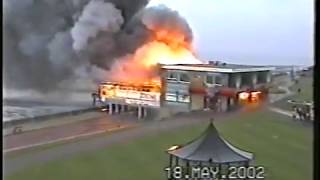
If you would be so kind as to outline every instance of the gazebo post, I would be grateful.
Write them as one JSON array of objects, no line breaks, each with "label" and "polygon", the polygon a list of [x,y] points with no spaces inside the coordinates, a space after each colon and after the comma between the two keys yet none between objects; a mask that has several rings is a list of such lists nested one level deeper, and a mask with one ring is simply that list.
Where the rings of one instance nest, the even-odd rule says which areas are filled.
[{"label": "gazebo post", "polygon": [[[245,166],[247,170],[249,166],[249,161],[245,161]],[[247,179],[246,177],[245,179]]]},{"label": "gazebo post", "polygon": [[189,165],[189,160],[186,160],[186,161],[187,174],[189,174],[189,169],[190,163]]},{"label": "gazebo post", "polygon": [[219,163],[219,179],[223,178],[222,177],[222,165],[223,164]]},{"label": "gazebo post", "polygon": [[176,155],[175,160],[175,166],[178,166],[179,164],[179,159]]},{"label": "gazebo post", "polygon": [[173,157],[170,153],[169,160],[169,167],[172,167],[172,163]]},{"label": "gazebo post", "polygon": [[229,179],[228,173],[229,175],[229,169],[230,163],[226,163],[227,167],[226,168],[226,174],[227,174],[226,178]]}]

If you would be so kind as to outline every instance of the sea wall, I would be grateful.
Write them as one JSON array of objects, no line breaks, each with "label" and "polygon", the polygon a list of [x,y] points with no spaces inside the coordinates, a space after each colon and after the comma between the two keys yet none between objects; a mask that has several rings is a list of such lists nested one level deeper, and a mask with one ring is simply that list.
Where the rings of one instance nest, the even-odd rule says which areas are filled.
[{"label": "sea wall", "polygon": [[66,112],[59,113],[47,115],[39,116],[31,118],[18,119],[14,120],[8,121],[3,122],[3,135],[8,135],[18,133],[20,133],[33,130],[61,125],[90,119],[99,117],[103,117],[105,114],[98,110],[98,108],[86,108],[88,109],[83,109]]}]

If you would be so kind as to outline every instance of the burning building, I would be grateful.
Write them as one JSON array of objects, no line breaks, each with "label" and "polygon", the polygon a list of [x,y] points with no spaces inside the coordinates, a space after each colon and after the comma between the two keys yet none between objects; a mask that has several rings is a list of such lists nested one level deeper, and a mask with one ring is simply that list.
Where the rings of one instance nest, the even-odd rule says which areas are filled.
[{"label": "burning building", "polygon": [[179,112],[186,112],[195,110],[210,109],[218,111],[227,111],[238,107],[248,103],[257,103],[266,97],[267,93],[267,86],[271,80],[271,72],[272,68],[268,67],[254,66],[249,66],[222,64],[216,64],[211,63],[207,64],[182,64],[158,65],[158,75],[156,80],[152,79],[148,81],[138,82],[107,82],[100,85],[99,91],[102,101],[108,104],[110,113],[116,112],[117,113],[128,108],[136,108],[139,117],[145,116],[148,111],[157,112],[157,117],[159,118]]}]

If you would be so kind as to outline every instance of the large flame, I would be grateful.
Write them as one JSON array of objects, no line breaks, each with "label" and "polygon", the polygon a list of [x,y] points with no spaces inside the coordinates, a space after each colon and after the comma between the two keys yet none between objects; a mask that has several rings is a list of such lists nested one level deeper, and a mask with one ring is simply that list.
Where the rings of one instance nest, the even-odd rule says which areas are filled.
[{"label": "large flame", "polygon": [[122,58],[115,63],[111,71],[111,79],[115,81],[135,83],[148,82],[160,82],[157,65],[160,64],[198,64],[202,62],[195,57],[191,47],[191,44],[186,41],[184,35],[178,32],[173,32],[166,30],[161,30],[161,29],[154,32],[153,39],[136,50],[135,53]]}]

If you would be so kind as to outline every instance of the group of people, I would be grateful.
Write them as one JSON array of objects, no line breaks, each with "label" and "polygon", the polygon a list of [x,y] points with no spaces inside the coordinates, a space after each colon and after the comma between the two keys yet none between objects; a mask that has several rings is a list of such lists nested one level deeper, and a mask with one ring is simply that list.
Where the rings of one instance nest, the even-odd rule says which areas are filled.
[{"label": "group of people", "polygon": [[299,106],[293,106],[293,117],[291,117],[295,120],[308,121],[312,120],[312,119],[311,115],[312,117],[310,106],[306,105],[301,107]]}]

